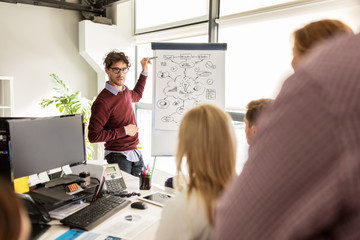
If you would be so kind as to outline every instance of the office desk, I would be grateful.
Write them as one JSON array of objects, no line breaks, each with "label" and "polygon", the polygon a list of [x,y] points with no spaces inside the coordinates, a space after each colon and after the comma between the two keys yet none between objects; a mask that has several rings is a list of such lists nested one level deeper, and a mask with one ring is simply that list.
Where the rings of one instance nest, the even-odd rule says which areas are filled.
[{"label": "office desk", "polygon": [[[116,225],[116,218],[119,218],[119,216],[124,214],[124,212],[131,212],[131,214],[143,216],[145,218],[150,215],[153,221],[155,217],[157,219],[152,224],[152,225],[145,229],[139,229],[139,233],[132,239],[139,240],[144,240],[142,239],[150,240],[155,239],[155,235],[159,222],[161,215],[162,207],[161,207],[148,203],[148,208],[144,210],[134,209],[129,206],[121,210],[107,220],[102,223],[98,226],[92,229],[90,232],[94,232],[101,233],[101,229],[105,226],[111,226]],[[122,173],[127,187],[126,191],[131,192],[140,192],[142,196],[158,191],[164,191],[156,186],[152,186],[151,190],[139,190],[139,179],[127,173],[123,172]],[[51,228],[40,237],[39,240],[51,240],[55,239],[67,231],[69,227],[62,225],[58,220],[54,220],[50,222]],[[133,202],[138,201],[137,196],[133,196],[127,199]],[[121,224],[121,222],[118,223]]]}]

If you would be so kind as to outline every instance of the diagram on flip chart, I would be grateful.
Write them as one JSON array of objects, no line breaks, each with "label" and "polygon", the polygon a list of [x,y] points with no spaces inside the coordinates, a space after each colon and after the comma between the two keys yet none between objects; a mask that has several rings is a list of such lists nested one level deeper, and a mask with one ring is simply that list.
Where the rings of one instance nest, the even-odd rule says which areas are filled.
[{"label": "diagram on flip chart", "polygon": [[153,61],[154,66],[153,73],[153,105],[152,118],[151,141],[151,156],[173,156],[176,151],[178,130],[182,117],[192,108],[204,103],[211,103],[216,105],[223,109],[225,108],[225,52],[227,48],[227,43],[152,43],[153,56],[157,57]]},{"label": "diagram on flip chart", "polygon": [[154,103],[155,119],[155,128],[163,130],[177,130],[184,114],[192,108],[200,104],[207,103],[212,103],[224,108],[224,51],[196,50],[189,51],[183,50],[163,50],[155,52],[157,57],[155,71],[155,99]]}]

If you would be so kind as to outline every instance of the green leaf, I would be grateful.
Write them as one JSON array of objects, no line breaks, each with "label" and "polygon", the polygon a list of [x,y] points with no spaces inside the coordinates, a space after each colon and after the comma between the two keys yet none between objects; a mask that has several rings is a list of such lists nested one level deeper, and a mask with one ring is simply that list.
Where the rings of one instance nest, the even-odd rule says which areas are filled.
[{"label": "green leaf", "polygon": [[[72,94],[66,84],[55,74],[53,73],[49,75],[51,80],[54,85],[53,89],[54,89],[57,94],[50,99],[43,99],[40,104],[44,108],[49,106],[55,103],[55,107],[59,110],[60,114],[64,115],[69,114],[83,114],[85,124],[89,120],[91,112],[91,108],[92,104],[95,99],[95,96],[92,100],[86,99],[88,98],[81,97],[81,93],[82,92],[78,91]],[[87,158],[88,160],[92,158],[94,150],[92,145],[85,135]]]}]

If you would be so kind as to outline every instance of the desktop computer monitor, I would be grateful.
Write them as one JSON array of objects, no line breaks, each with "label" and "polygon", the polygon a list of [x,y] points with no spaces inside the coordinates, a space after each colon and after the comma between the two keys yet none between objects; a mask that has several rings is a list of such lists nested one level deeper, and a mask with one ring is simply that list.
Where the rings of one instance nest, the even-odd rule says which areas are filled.
[{"label": "desktop computer monitor", "polygon": [[83,121],[82,115],[66,115],[64,116],[48,117],[42,118],[15,120],[7,120],[7,126],[9,133],[9,148],[11,168],[13,173],[13,177],[17,178],[39,173],[67,165],[74,165],[86,161],[85,143]]}]

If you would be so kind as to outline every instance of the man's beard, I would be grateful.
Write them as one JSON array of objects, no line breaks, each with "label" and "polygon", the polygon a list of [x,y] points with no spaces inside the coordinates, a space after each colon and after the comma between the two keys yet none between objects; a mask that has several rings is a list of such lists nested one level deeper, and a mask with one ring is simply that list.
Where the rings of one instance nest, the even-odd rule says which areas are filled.
[{"label": "man's beard", "polygon": [[122,86],[122,84],[120,82],[116,81],[116,78],[112,79],[111,78],[111,82],[118,86]]}]

